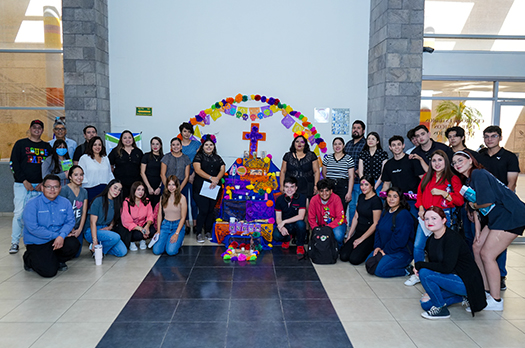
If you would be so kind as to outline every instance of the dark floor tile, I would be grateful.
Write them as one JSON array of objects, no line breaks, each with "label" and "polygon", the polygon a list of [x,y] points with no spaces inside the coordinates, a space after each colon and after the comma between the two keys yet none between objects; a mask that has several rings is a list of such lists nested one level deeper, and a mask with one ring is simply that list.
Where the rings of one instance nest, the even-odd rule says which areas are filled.
[{"label": "dark floor tile", "polygon": [[155,265],[157,267],[193,267],[197,258],[196,255],[187,256],[183,255],[178,255],[172,256],[162,255],[157,261]]},{"label": "dark floor tile", "polygon": [[278,282],[278,286],[280,294],[281,299],[300,299],[304,298],[319,299],[324,299],[329,298],[321,282],[319,281],[288,281],[286,282]]},{"label": "dark floor tile", "polygon": [[253,348],[285,348],[289,348],[289,345],[284,322],[280,321],[268,322],[259,322],[255,324],[251,322],[230,322],[228,325],[228,329],[226,345],[227,348],[244,348],[248,347]]},{"label": "dark floor tile", "polygon": [[232,290],[232,299],[279,299],[279,295],[277,285],[277,283],[273,282],[234,282]]},{"label": "dark floor tile", "polygon": [[194,300],[180,300],[172,320],[172,322],[213,322],[218,321],[223,322],[227,322],[230,303],[230,299],[222,300],[196,299]]},{"label": "dark floor tile", "polygon": [[[201,252],[202,246],[198,245],[193,245],[191,246],[183,246],[179,249],[179,253],[176,255],[183,256],[193,256],[195,257]],[[165,257],[169,257],[171,256],[165,255],[163,256]]]},{"label": "dark floor tile", "polygon": [[[321,347],[340,348],[351,348],[353,347],[341,323],[329,322],[287,322],[286,324],[291,347],[294,348],[317,348]],[[384,346],[388,346],[387,341]]]},{"label": "dark floor tile", "polygon": [[199,256],[200,255],[212,255],[219,256],[226,251],[226,247],[224,246],[202,246],[200,250]]},{"label": "dark floor tile", "polygon": [[224,322],[194,323],[172,323],[167,331],[162,347],[163,348],[182,348],[225,348],[226,332],[226,321]]},{"label": "dark floor tile", "polygon": [[169,267],[164,267],[154,266],[145,278],[144,281],[161,281],[159,282],[168,281],[180,281],[185,282],[188,278],[191,272],[192,268],[190,267],[181,267],[177,266]]},{"label": "dark floor tile", "polygon": [[160,347],[169,325],[168,323],[113,323],[97,346],[97,348],[112,348],[117,347],[136,348],[156,348]]},{"label": "dark floor tile", "polygon": [[220,256],[202,254],[196,259],[195,264],[196,267],[235,267],[237,266],[237,262],[229,260],[224,260]]},{"label": "dark floor tile", "polygon": [[247,321],[251,322],[268,321],[283,321],[282,307],[280,300],[276,299],[236,299],[231,301],[229,319],[230,322],[237,321],[245,322]]},{"label": "dark floor tile", "polygon": [[273,262],[276,268],[277,267],[288,267],[309,268],[313,268],[313,266],[310,260],[305,258],[299,260],[297,256],[294,252],[293,254],[283,255],[273,255]]},{"label": "dark floor tile", "polygon": [[238,267],[234,269],[233,276],[233,281],[247,281],[264,282],[268,281],[275,282],[276,278],[274,268],[254,268],[246,267],[242,268]]},{"label": "dark floor tile", "polygon": [[130,299],[117,318],[115,322],[170,322],[177,306],[178,300],[152,299]]},{"label": "dark floor tile", "polygon": [[197,267],[193,269],[188,281],[194,282],[192,281],[232,281],[233,277],[233,268],[219,267]]},{"label": "dark floor tile", "polygon": [[320,280],[314,268],[292,267],[277,267],[276,265],[275,271],[276,269],[277,282],[297,281],[320,281]]},{"label": "dark floor tile", "polygon": [[286,321],[340,321],[329,299],[309,299],[289,300],[283,299],[282,303],[285,320]]},{"label": "dark floor tile", "polygon": [[232,282],[216,282],[212,281],[206,282],[197,282],[188,282],[182,294],[182,299],[193,299],[197,298],[206,299],[229,299],[231,294],[232,286]]},{"label": "dark floor tile", "polygon": [[134,299],[179,299],[185,284],[184,282],[142,282],[141,284],[132,297]]}]

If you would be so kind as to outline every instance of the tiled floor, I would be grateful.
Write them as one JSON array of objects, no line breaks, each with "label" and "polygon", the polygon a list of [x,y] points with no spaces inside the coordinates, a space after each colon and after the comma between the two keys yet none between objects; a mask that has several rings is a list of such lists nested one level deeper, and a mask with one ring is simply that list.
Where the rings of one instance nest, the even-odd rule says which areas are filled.
[{"label": "tiled floor", "polygon": [[[214,347],[205,343],[211,337],[230,345],[251,347],[251,340],[266,342],[268,347],[278,346],[288,338],[293,342],[304,340],[316,347],[330,347],[336,344],[316,343],[315,339],[322,333],[330,332],[336,335],[341,324],[354,347],[525,347],[525,245],[511,245],[508,256],[508,290],[504,292],[505,312],[481,312],[474,319],[459,306],[451,307],[451,319],[436,321],[421,319],[418,301],[422,291],[420,284],[411,289],[403,285],[404,279],[382,279],[368,275],[363,267],[340,262],[330,266],[297,267],[295,256],[285,257],[277,248],[273,257],[274,266],[264,267],[265,257],[258,267],[224,267],[223,261],[211,255],[219,251],[207,242],[203,248],[186,248],[184,255],[160,258],[147,251],[134,252],[123,258],[106,257],[102,266],[96,266],[85,250],[79,259],[69,262],[69,270],[52,279],[45,279],[23,270],[22,259],[24,248],[17,255],[9,255],[11,216],[0,217],[0,347],[97,347],[116,339],[115,347],[131,347],[166,342],[165,346],[190,347],[193,339],[199,347]],[[339,319],[338,323],[321,291],[317,275]],[[517,191],[525,199],[525,180],[521,175]],[[269,334],[261,337],[252,331],[256,325]],[[186,237],[185,246],[195,245],[194,239]],[[314,313],[307,311],[311,303],[317,303]],[[323,315],[331,320],[312,323]],[[111,329],[112,325],[124,328],[120,333]],[[336,342],[347,342],[346,338],[335,337]],[[256,317],[269,319],[255,323]],[[131,298],[130,305],[122,310]]]}]

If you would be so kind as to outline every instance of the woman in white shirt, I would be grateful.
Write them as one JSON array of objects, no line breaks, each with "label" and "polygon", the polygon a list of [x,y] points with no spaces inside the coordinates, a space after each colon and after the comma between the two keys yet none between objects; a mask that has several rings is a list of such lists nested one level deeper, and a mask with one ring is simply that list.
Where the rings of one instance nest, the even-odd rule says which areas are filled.
[{"label": "woman in white shirt", "polygon": [[108,183],[114,178],[109,160],[106,154],[106,150],[102,140],[99,136],[94,136],[89,142],[86,149],[86,153],[80,159],[78,165],[81,166],[84,171],[83,187],[88,191],[88,201],[90,202],[99,194],[104,190]]}]

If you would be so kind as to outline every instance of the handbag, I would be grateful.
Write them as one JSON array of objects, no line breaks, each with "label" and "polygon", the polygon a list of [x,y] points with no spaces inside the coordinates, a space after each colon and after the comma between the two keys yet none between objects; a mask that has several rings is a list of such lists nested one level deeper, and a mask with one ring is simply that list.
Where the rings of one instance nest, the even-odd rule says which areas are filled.
[{"label": "handbag", "polygon": [[378,265],[383,256],[384,255],[380,252],[379,251],[376,255],[371,257],[367,259],[365,263],[365,267],[368,273],[372,275],[375,275],[375,272]]}]

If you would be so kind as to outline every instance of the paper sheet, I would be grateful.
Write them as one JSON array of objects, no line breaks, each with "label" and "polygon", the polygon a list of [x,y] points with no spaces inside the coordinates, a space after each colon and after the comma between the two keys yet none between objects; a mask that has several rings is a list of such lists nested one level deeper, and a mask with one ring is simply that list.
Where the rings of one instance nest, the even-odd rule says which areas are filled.
[{"label": "paper sheet", "polygon": [[214,186],[216,187],[212,189],[210,188],[211,184],[207,182],[204,182],[201,189],[200,194],[201,196],[209,198],[214,200],[217,199],[220,188],[220,186]]}]

